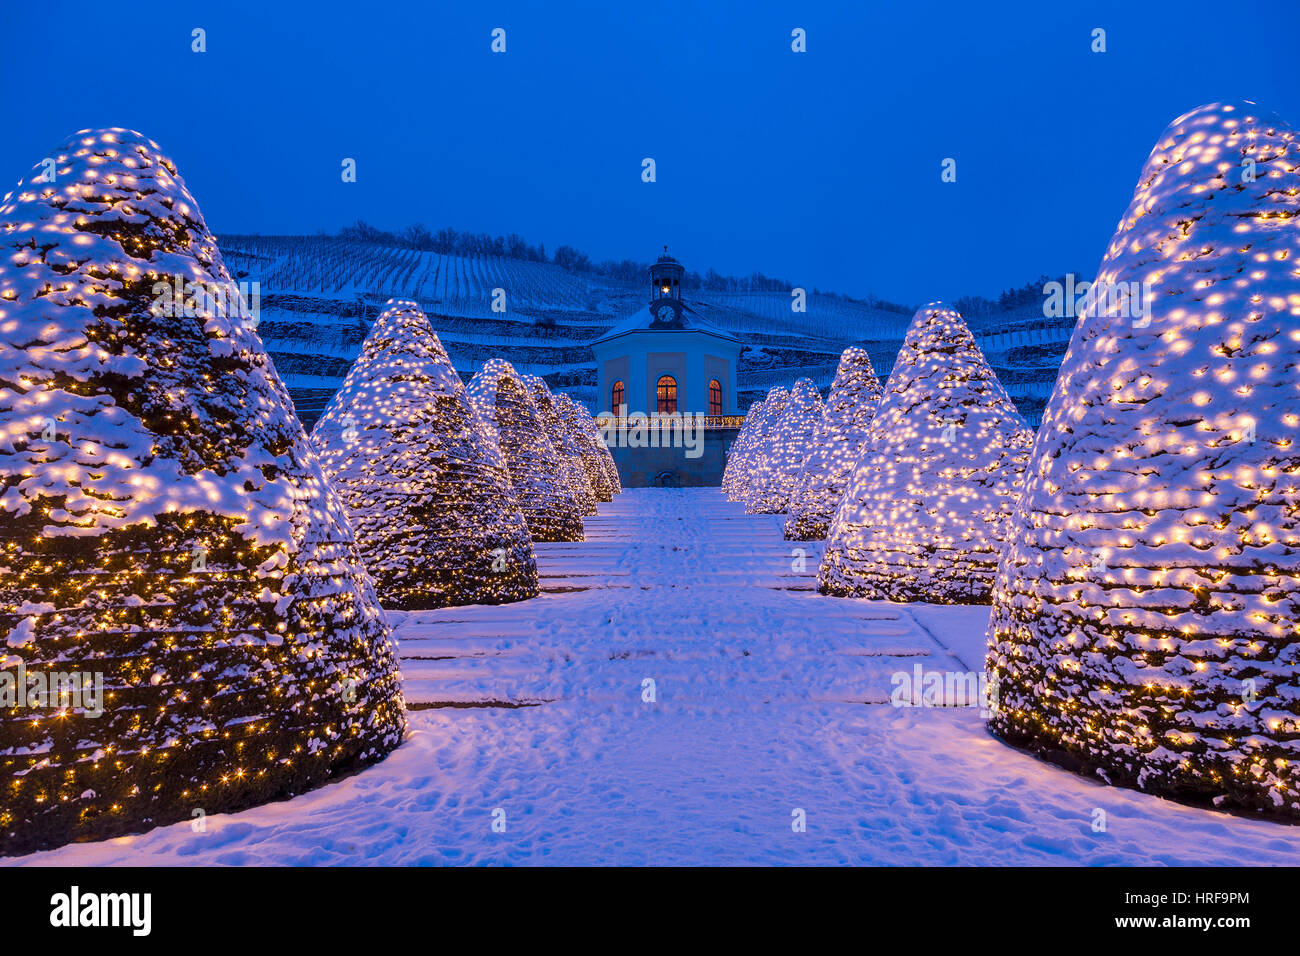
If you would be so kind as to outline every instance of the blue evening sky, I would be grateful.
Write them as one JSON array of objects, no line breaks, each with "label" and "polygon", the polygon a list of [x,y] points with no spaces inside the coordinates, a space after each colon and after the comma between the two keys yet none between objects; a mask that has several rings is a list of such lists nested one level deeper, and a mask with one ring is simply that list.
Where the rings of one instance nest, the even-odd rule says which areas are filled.
[{"label": "blue evening sky", "polygon": [[[478,232],[519,233],[532,243],[573,245],[595,258],[650,260],[665,242],[691,269],[779,276],[797,284],[912,303],[996,292],[1047,273],[1094,270],[1160,130],[1181,113],[1209,101],[1251,99],[1300,123],[1294,52],[1295,0],[1211,2],[836,3],[544,2],[277,2],[5,3],[0,11],[0,72],[7,108],[0,148],[1,192],[77,128],[126,125],[153,137],[175,159],[215,233],[332,231],[358,218],[392,230],[416,221]],[[358,183],[341,182],[341,158],[357,159]],[[190,52],[193,27],[207,29],[207,53]],[[939,180],[944,157],[957,159],[957,183]],[[1094,26],[1107,30],[1105,54],[1089,51]],[[807,53],[791,52],[791,30],[807,30]],[[489,50],[494,27],[506,29],[507,53]],[[644,157],[656,159],[658,182],[640,181]]]}]

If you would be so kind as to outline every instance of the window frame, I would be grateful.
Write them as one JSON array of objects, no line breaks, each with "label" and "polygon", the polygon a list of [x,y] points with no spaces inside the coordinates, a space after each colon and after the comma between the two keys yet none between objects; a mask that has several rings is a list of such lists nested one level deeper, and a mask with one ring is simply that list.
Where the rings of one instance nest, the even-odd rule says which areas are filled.
[{"label": "window frame", "polygon": [[678,383],[674,375],[664,374],[657,379],[656,386],[656,397],[657,411],[661,414],[673,414],[677,412],[678,406]]}]

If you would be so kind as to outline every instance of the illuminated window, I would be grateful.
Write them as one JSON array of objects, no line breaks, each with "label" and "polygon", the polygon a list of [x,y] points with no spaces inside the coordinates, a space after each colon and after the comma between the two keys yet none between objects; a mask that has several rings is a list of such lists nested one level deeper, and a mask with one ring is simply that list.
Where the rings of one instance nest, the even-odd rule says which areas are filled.
[{"label": "illuminated window", "polygon": [[708,390],[709,412],[709,416],[720,416],[723,414],[722,407],[722,388],[721,383],[715,379],[709,382]]},{"label": "illuminated window", "polygon": [[657,388],[657,398],[658,412],[666,414],[677,412],[677,382],[672,376],[665,375],[658,379]]},{"label": "illuminated window", "polygon": [[612,412],[616,415],[620,415],[620,410],[625,403],[625,386],[622,380],[614,382],[611,392],[612,404]]}]

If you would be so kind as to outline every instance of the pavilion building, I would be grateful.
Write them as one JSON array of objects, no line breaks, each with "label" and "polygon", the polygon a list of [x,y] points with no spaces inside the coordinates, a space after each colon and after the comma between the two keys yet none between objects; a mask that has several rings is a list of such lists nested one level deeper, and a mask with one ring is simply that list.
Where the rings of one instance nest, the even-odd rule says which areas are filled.
[{"label": "pavilion building", "polygon": [[681,296],[685,267],[666,252],[649,268],[651,295],[647,305],[591,343],[597,370],[597,396],[593,410],[615,458],[623,485],[720,485],[727,447],[735,437],[741,421],[736,404],[736,366],[743,345],[737,337],[704,321]]}]

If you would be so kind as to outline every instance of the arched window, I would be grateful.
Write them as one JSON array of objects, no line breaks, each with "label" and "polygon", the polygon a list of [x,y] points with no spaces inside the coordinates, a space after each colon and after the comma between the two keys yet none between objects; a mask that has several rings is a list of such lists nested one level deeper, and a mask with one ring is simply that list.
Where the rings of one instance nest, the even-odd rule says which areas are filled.
[{"label": "arched window", "polygon": [[625,403],[625,386],[623,381],[619,380],[614,383],[611,390],[612,412],[615,416],[619,416]]},{"label": "arched window", "polygon": [[721,384],[716,378],[709,382],[708,390],[709,416],[719,416],[723,415],[722,388]]},{"label": "arched window", "polygon": [[670,414],[677,412],[677,382],[672,376],[664,375],[657,380],[657,404],[659,413]]}]

